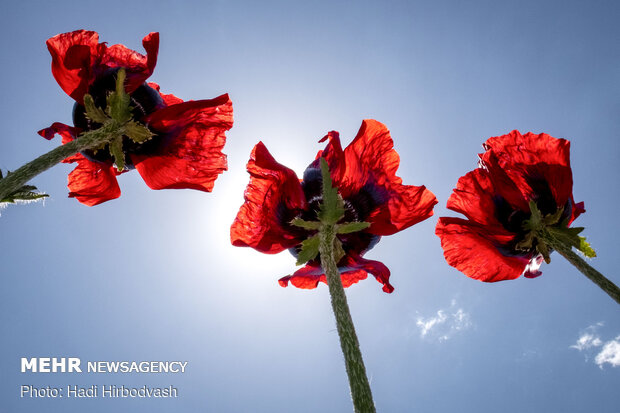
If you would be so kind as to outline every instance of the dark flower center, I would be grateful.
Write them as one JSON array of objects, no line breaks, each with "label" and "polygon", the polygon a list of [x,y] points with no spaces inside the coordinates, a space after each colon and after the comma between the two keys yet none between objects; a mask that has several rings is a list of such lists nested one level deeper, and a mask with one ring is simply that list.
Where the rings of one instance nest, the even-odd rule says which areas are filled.
[{"label": "dark flower center", "polygon": [[[530,219],[531,213],[513,207],[505,198],[498,194],[493,197],[495,208],[495,215],[498,220],[506,230],[517,235],[513,241],[507,246],[501,246],[500,248],[507,255],[524,255],[536,251],[536,244],[535,241],[527,251],[516,248],[517,244],[524,240],[528,232],[524,227],[524,221]],[[556,213],[558,206],[546,180],[538,178],[529,177],[528,184],[534,191],[535,196],[534,200],[543,217],[549,215]],[[564,206],[560,222],[571,216],[572,211],[572,206],[569,198]]]},{"label": "dark flower center", "polygon": [[[369,182],[355,194],[351,195],[344,199],[345,213],[341,222],[366,221],[372,212],[379,206],[386,202],[387,196],[381,192],[377,186]],[[322,200],[322,181],[321,170],[312,166],[306,169],[301,185],[308,204],[307,209],[284,222],[289,222],[296,217],[309,221],[318,221],[318,214]],[[346,253],[351,251],[361,255],[372,248],[379,241],[380,237],[364,231],[360,231],[349,234],[339,234],[338,236]],[[302,238],[306,238],[313,233],[294,226],[293,231],[298,232]],[[297,246],[288,250],[296,257],[301,247]],[[316,260],[320,263],[320,256]]]},{"label": "dark flower center", "polygon": [[[144,83],[130,94],[133,119],[142,123],[146,116],[165,106],[163,100],[157,91]],[[92,97],[97,107],[104,109],[107,105],[106,101],[108,94],[115,90],[117,69],[110,69],[103,75],[97,78],[89,88],[89,93]],[[153,138],[143,143],[136,143],[127,137],[123,137],[123,149],[126,165],[130,169],[134,167],[129,154],[147,154],[153,152],[161,139],[155,134]],[[102,125],[87,118],[84,106],[76,102],[73,109],[73,118],[74,126],[86,131],[97,129]],[[91,150],[82,151],[81,154],[91,161],[109,164],[113,159],[106,144],[106,147],[97,151]]]}]

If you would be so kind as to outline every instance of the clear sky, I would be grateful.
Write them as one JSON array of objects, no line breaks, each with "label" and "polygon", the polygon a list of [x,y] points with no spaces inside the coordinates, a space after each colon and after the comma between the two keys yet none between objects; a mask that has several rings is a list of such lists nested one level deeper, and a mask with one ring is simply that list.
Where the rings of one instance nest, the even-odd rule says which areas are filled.
[{"label": "clear sky", "polygon": [[[60,144],[40,138],[35,132],[55,121],[70,123],[73,102],[53,80],[45,40],[56,34],[81,28],[99,31],[101,40],[142,51],[141,38],[152,30],[161,32],[160,58],[151,80],[183,99],[205,99],[228,91],[234,103],[235,125],[228,135],[229,171],[218,179],[211,194],[186,190],[151,191],[135,172],[120,176],[121,198],[90,208],[66,197],[68,165],[57,166],[32,182],[52,196],[43,203],[8,207],[0,212],[0,330],[0,412],[351,412],[346,377],[326,285],[310,291],[279,287],[277,279],[294,271],[294,258],[287,253],[271,256],[229,245],[229,230],[249,179],[244,167],[254,143],[262,139],[277,160],[300,173],[323,145],[316,142],[329,130],[340,130],[344,145],[351,141],[364,118],[374,118],[388,125],[402,161],[399,173],[406,184],[426,185],[440,200],[433,217],[399,234],[384,238],[366,257],[383,261],[392,271],[393,294],[382,293],[380,284],[370,278],[346,290],[379,412],[616,412],[620,403],[620,314],[618,305],[555,253],[540,277],[486,285],[470,279],[446,264],[434,229],[438,216],[455,215],[444,207],[458,178],[475,167],[484,140],[514,130],[544,132],[571,140],[575,201],[585,201],[587,212],[577,220],[599,255],[591,264],[618,284],[620,279],[614,260],[620,248],[618,218],[620,166],[620,50],[619,7],[616,1],[427,1],[377,2],[138,1],[3,1],[0,18],[3,138],[0,142],[0,169],[13,169]],[[20,357],[79,357],[83,360],[183,360],[189,363],[185,374],[21,374]],[[20,385],[118,384],[179,387],[179,398],[163,400],[35,400],[18,398]]]}]

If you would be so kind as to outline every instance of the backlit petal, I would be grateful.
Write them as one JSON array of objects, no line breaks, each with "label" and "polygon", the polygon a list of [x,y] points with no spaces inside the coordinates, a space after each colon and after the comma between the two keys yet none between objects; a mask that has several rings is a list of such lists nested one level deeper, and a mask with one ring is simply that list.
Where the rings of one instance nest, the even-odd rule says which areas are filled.
[{"label": "backlit petal", "polygon": [[[369,273],[373,275],[383,286],[383,291],[389,293],[394,290],[393,286],[389,283],[390,271],[384,264],[378,261],[368,260],[360,257],[354,253],[345,257],[339,264],[339,270],[341,274],[341,281],[344,289],[362,280],[366,279]],[[286,287],[289,282],[295,287],[305,289],[313,289],[317,287],[319,282],[327,284],[326,277],[321,267],[316,262],[312,262],[299,269],[291,275],[282,278],[278,281],[281,286]]]},{"label": "backlit petal", "polygon": [[236,246],[249,246],[265,253],[276,253],[299,244],[302,240],[296,232],[292,232],[286,222],[294,217],[295,211],[306,209],[306,201],[299,180],[294,171],[276,162],[262,142],[259,142],[253,149],[247,168],[251,178],[244,195],[245,202],[241,207],[231,227],[231,243]]},{"label": "backlit petal", "polygon": [[436,227],[436,233],[441,239],[441,245],[444,251],[444,257],[449,264],[470,277],[484,282],[493,282],[518,278],[524,271],[530,260],[531,256],[513,256],[502,253],[500,247],[506,244],[515,236],[496,227],[484,226],[462,219],[441,217]]},{"label": "backlit petal", "polygon": [[147,119],[148,126],[158,134],[162,135],[162,140],[155,154],[130,154],[133,163],[147,185],[153,189],[193,189],[210,192],[218,175],[227,169],[226,155],[222,153],[226,138],[224,133],[232,127],[232,103],[226,94],[212,100],[190,101],[169,106],[152,113]]},{"label": "backlit petal", "polygon": [[68,176],[69,197],[74,197],[80,202],[88,206],[93,206],[119,197],[121,193],[116,177],[115,168],[111,165],[106,165],[90,161],[82,156],[76,167]]},{"label": "backlit petal", "polygon": [[88,87],[93,78],[93,65],[96,59],[98,47],[98,34],[94,31],[78,30],[74,32],[59,34],[47,40],[47,46],[52,58],[52,74],[62,89],[75,100],[81,103],[84,95],[88,91]]},{"label": "backlit petal", "polygon": [[131,93],[149,78],[152,74],[157,62],[159,43],[159,33],[153,31],[143,38],[143,46],[146,52],[146,56],[130,49],[120,44],[116,44],[102,49],[102,53],[100,54],[96,69],[99,74],[104,71],[111,68],[125,68],[127,73],[126,88],[127,93]]},{"label": "backlit petal", "polygon": [[433,193],[423,186],[403,185],[401,177],[395,176],[400,163],[400,158],[393,146],[393,141],[386,126],[375,120],[364,120],[356,137],[344,150],[344,160],[346,164],[346,169],[343,175],[334,180],[344,198],[360,191],[362,187],[375,187],[374,191],[382,199],[368,218],[371,224],[368,232],[378,235],[390,235],[405,229],[432,216],[433,208],[437,201]]}]

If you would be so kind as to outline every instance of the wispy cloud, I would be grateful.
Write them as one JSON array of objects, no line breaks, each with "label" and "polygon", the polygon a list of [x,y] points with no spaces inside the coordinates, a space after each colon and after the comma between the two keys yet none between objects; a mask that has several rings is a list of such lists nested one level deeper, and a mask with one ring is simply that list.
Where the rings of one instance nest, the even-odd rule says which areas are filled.
[{"label": "wispy cloud", "polygon": [[450,339],[456,332],[469,328],[472,324],[470,314],[465,311],[457,305],[456,300],[453,299],[448,308],[438,310],[435,314],[429,317],[418,316],[416,320],[416,326],[420,332],[420,337],[425,338],[434,338],[443,341]]},{"label": "wispy cloud", "polygon": [[575,344],[569,347],[574,348],[580,351],[594,347],[602,346],[602,342],[599,337],[589,333],[583,333],[579,338]]},{"label": "wispy cloud", "polygon": [[421,336],[423,337],[427,335],[433,328],[437,326],[445,323],[448,317],[443,310],[438,310],[435,316],[426,319],[422,317],[418,317],[415,324],[419,327]]},{"label": "wispy cloud", "polygon": [[600,322],[586,328],[580,335],[576,343],[569,347],[574,348],[581,352],[585,352],[586,361],[590,359],[593,353],[596,353],[593,359],[595,364],[602,369],[606,363],[614,367],[620,367],[620,336],[608,341],[604,341],[598,331],[605,323]]}]

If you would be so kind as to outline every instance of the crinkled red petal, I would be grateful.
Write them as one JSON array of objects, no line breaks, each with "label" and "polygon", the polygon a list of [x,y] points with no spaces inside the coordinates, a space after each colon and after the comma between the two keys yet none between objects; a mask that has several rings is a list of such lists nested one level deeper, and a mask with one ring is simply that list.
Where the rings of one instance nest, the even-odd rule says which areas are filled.
[{"label": "crinkled red petal", "polygon": [[487,151],[492,150],[498,157],[502,165],[520,164],[525,165],[535,165],[543,163],[566,166],[570,168],[570,142],[564,139],[555,138],[545,133],[535,134],[529,132],[523,135],[517,130],[513,130],[510,134],[489,138],[483,145]]},{"label": "crinkled red petal", "polygon": [[395,176],[400,163],[400,158],[393,146],[393,141],[386,126],[375,120],[364,120],[357,135],[351,143],[344,151],[345,173],[340,177],[334,177],[334,183],[339,189],[345,198],[350,194],[355,194],[365,185],[370,184],[378,187],[387,198],[386,202],[378,206],[377,210],[371,213],[369,219],[371,226],[367,231],[377,235],[391,235],[428,218],[433,215],[433,208],[437,201],[433,193],[422,186],[403,185],[401,177]]},{"label": "crinkled red petal", "polygon": [[[77,138],[81,130],[78,128],[72,127],[65,124],[59,122],[55,122],[49,127],[38,131],[38,134],[46,139],[50,140],[57,134],[61,136],[63,145]],[[61,162],[66,163],[73,163],[84,158],[81,154],[76,154],[66,158]]]},{"label": "crinkled red petal", "polygon": [[343,152],[338,131],[330,131],[318,142],[323,142],[329,140],[324,150],[318,152],[312,167],[320,168],[318,162],[319,158],[324,157],[328,163],[330,174],[334,183],[339,189],[341,195],[345,196],[346,189],[343,184],[343,177],[346,172],[346,162],[344,152]]},{"label": "crinkled red petal", "polygon": [[364,120],[357,135],[348,147],[343,152],[338,132],[331,131],[319,141],[322,142],[329,139],[326,149],[318,152],[316,159],[309,167],[318,168],[318,159],[323,156],[327,160],[334,185],[344,198],[358,194],[363,187],[370,185],[375,187],[375,192],[384,198],[370,214],[368,220],[371,224],[368,232],[378,235],[391,235],[428,218],[433,215],[433,208],[437,201],[434,195],[423,186],[403,185],[401,177],[395,176],[400,162],[399,154],[393,149],[393,142],[386,126],[375,120]]},{"label": "crinkled red petal", "polygon": [[130,154],[132,162],[148,186],[153,189],[193,189],[210,192],[218,175],[227,169],[226,155],[222,153],[226,138],[224,133],[231,128],[233,123],[232,103],[227,94],[211,100],[190,101],[169,106],[152,113],[145,121],[151,129],[162,136],[162,143],[156,154]]},{"label": "crinkled red petal", "polygon": [[514,209],[523,211],[527,213],[530,213],[529,201],[535,192],[531,185],[526,171],[522,171],[521,168],[507,169],[501,166],[496,156],[491,151],[485,154],[484,168],[479,168],[481,175],[484,175],[490,183],[489,189],[494,196],[499,195]]},{"label": "crinkled red petal", "polygon": [[88,206],[93,206],[119,197],[121,193],[116,177],[115,168],[111,165],[106,165],[92,162],[80,155],[78,155],[77,166],[68,176],[69,197],[74,197],[80,202]]},{"label": "crinkled red petal", "polygon": [[287,287],[289,283],[298,288],[305,289],[315,289],[318,285],[319,282],[326,283],[326,278],[320,266],[312,263],[308,263],[303,267],[294,272],[292,275],[286,276],[278,280],[278,283],[283,287]]},{"label": "crinkled red petal", "polygon": [[433,207],[437,204],[437,200],[433,193],[424,186],[400,185],[390,185],[388,190],[389,198],[387,205],[381,206],[373,213],[370,216],[368,220],[372,225],[367,231],[376,235],[384,236],[394,234],[428,218],[433,215]]},{"label": "crinkled red petal", "polygon": [[571,202],[573,206],[572,209],[571,217],[568,224],[570,225],[579,215],[586,212],[584,204],[584,202],[575,203],[571,195]]},{"label": "crinkled red petal", "polygon": [[481,155],[482,164],[489,163],[491,158],[495,158],[499,167],[506,173],[519,188],[526,199],[536,199],[536,188],[531,187],[532,179],[546,181],[558,206],[563,206],[572,196],[572,173],[570,165],[570,141],[554,138],[544,133],[539,134],[527,133],[523,135],[515,130],[506,135],[489,138],[484,145],[487,152]]},{"label": "crinkled red petal", "polygon": [[124,67],[127,72],[126,90],[129,94],[142,84],[152,74],[157,61],[159,42],[159,33],[151,33],[144,37],[143,44],[147,54],[146,56],[129,49],[122,45],[115,45],[107,47],[105,43],[98,43],[99,37],[95,31],[78,30],[73,32],[59,34],[47,40],[48,49],[52,57],[52,72],[54,77],[63,90],[77,102],[82,103],[84,94],[88,93],[88,88],[95,78],[111,68]]},{"label": "crinkled red petal", "polygon": [[251,177],[244,194],[245,203],[241,207],[231,227],[231,243],[236,246],[248,246],[265,253],[277,253],[298,244],[303,240],[282,225],[279,209],[283,208],[289,211],[300,211],[307,207],[306,200],[298,178],[294,171],[276,162],[263,143],[259,142],[252,151],[247,167]]},{"label": "crinkled red petal", "polygon": [[96,59],[98,52],[98,35],[95,31],[78,30],[74,32],[59,34],[47,40],[47,46],[52,58],[52,73],[57,82],[64,91],[75,100],[81,103],[84,95],[87,91],[90,83],[93,78],[93,65]]},{"label": "crinkled red petal", "polygon": [[488,172],[484,169],[478,168],[459,178],[456,186],[448,200],[447,204],[447,208],[463,214],[469,219],[483,225],[501,225],[495,216],[495,204],[492,197],[497,193],[495,188]]},{"label": "crinkled red petal", "polygon": [[523,273],[531,258],[530,256],[521,257],[504,255],[498,248],[512,240],[515,236],[498,227],[480,225],[473,222],[457,218],[440,217],[434,233],[440,237],[445,259],[452,266],[471,278],[486,282],[492,282],[515,279]]},{"label": "crinkled red petal", "polygon": [[[344,289],[358,282],[367,278],[368,273],[372,274],[383,286],[383,291],[387,293],[393,292],[394,288],[389,282],[390,272],[388,268],[382,263],[378,261],[368,260],[353,254],[351,254],[342,259],[339,265],[339,270],[341,274],[341,279]],[[312,261],[301,268],[291,275],[281,278],[278,282],[282,287],[286,287],[289,282],[295,287],[305,289],[313,289],[317,287],[319,282],[327,284],[326,277],[320,265]]]},{"label": "crinkled red petal", "polygon": [[104,70],[111,68],[124,67],[127,73],[127,78],[125,86],[128,93],[132,92],[145,82],[152,74],[157,62],[159,43],[159,33],[153,31],[143,38],[143,46],[147,54],[143,55],[120,44],[113,45],[102,49],[96,69],[98,72]]},{"label": "crinkled red petal", "polygon": [[[349,253],[344,260],[346,267],[341,270],[343,277],[343,286],[347,287],[350,285],[345,278],[350,273],[349,269],[354,269],[372,274],[379,283],[383,284],[383,291],[387,293],[393,292],[394,288],[389,282],[390,274],[390,270],[381,262],[372,260],[368,260],[356,254]],[[366,278],[365,276],[359,279]]]}]

